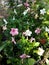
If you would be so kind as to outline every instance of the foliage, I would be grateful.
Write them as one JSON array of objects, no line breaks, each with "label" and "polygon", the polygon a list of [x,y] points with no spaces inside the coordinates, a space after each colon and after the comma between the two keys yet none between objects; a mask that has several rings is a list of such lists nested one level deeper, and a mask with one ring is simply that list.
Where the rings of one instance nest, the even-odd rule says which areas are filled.
[{"label": "foliage", "polygon": [[[7,65],[34,65],[36,62],[37,61],[40,59],[42,59],[42,56],[45,60],[46,64],[47,64],[46,58],[47,59],[49,58],[49,54],[48,57],[45,57],[45,53],[47,56],[47,48],[49,48],[49,8],[48,10],[49,6],[49,1],[47,0],[40,0],[42,1],[38,0],[35,0],[27,2],[25,0],[21,3],[23,4],[21,4],[17,2],[15,4],[14,0],[11,0],[9,4],[10,4],[11,10],[9,7],[9,11],[8,9],[10,15],[9,15],[7,19],[3,18],[2,20],[1,18],[1,22],[0,27],[1,25],[0,34],[0,52],[1,52],[0,56],[2,56],[1,58],[3,59],[5,55]],[[24,53],[24,57],[23,55]]]}]

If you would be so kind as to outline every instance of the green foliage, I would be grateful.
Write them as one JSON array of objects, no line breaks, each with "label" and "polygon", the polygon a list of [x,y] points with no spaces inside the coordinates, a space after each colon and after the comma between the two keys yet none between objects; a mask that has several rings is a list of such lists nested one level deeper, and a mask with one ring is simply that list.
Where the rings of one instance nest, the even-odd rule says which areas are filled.
[{"label": "green foliage", "polygon": [[35,61],[35,60],[31,58],[29,59],[28,60],[28,64],[30,65],[34,65]]},{"label": "green foliage", "polygon": [[[37,59],[41,59],[41,56],[39,55],[38,55],[37,51],[38,53],[38,48],[40,47],[41,48],[39,51],[41,53],[40,51],[41,51],[42,48],[43,49],[44,49],[45,52],[47,50],[47,46],[49,49],[49,11],[48,7],[49,9],[48,3],[49,5],[49,1],[47,0],[40,0],[42,1],[38,0],[33,1],[35,0],[32,1],[34,2],[30,1],[28,2],[29,6],[29,7],[28,7],[23,4],[27,1],[26,0],[22,0],[22,6],[20,6],[20,2],[19,4],[18,0],[17,0],[16,4],[14,0],[9,0],[9,4],[10,6],[9,10],[8,10],[10,15],[9,15],[7,19],[5,19],[6,21],[3,20],[4,18],[1,20],[0,21],[0,27],[1,25],[0,30],[0,48],[1,56],[4,58],[5,55],[7,65],[9,64],[10,65],[34,65],[35,62],[39,60]],[[11,34],[10,35],[11,28],[18,28],[18,35],[12,36]],[[23,54],[30,55],[30,58],[25,57],[27,58],[21,58],[19,57]],[[42,58],[43,56],[44,59],[47,52],[43,54],[45,54],[44,56],[42,53]],[[45,9],[46,13],[44,13],[43,8]],[[31,30],[32,34],[30,35],[29,35]],[[6,26],[7,28],[7,29],[3,27]],[[28,30],[30,31],[26,33],[27,30]],[[14,38],[14,40],[13,42],[12,37]],[[40,11],[42,10],[42,15]],[[48,58],[46,55],[46,60]],[[23,15],[24,12],[26,13],[24,14]],[[36,29],[39,28],[39,30]],[[34,31],[37,30],[37,32]],[[7,24],[5,23],[8,22]],[[44,51],[42,50],[42,52],[43,52]],[[29,8],[29,10],[27,9]],[[47,30],[46,28],[47,26]],[[26,12],[27,11],[27,14]],[[24,33],[26,34],[23,34]],[[7,39],[4,39],[5,38]],[[34,39],[31,39],[32,38]]]}]

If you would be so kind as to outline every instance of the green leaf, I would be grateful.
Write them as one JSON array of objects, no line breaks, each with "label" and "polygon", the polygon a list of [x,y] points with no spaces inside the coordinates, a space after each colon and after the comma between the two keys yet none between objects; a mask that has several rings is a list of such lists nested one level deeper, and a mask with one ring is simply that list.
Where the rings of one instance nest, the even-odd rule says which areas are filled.
[{"label": "green leaf", "polygon": [[38,42],[34,42],[33,45],[33,47],[38,47],[40,43]]},{"label": "green leaf", "polygon": [[34,65],[35,61],[35,59],[29,58],[28,61],[28,65]]},{"label": "green leaf", "polygon": [[4,44],[0,46],[0,52],[5,48],[6,44]]},{"label": "green leaf", "polygon": [[11,62],[12,61],[8,59],[7,62],[7,64],[10,64]]},{"label": "green leaf", "polygon": [[49,21],[44,21],[43,24],[49,25]]}]

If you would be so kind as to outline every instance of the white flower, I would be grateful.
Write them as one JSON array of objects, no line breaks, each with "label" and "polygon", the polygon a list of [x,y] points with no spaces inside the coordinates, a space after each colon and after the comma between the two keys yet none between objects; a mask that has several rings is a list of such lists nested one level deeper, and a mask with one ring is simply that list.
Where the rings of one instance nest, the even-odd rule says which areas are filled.
[{"label": "white flower", "polygon": [[5,20],[7,19],[3,19],[4,23],[6,24],[9,23]]},{"label": "white flower", "polygon": [[26,9],[23,13],[25,16],[27,14],[27,10]]},{"label": "white flower", "polygon": [[26,8],[28,9],[24,11],[23,14],[24,15],[28,14],[27,13],[30,9],[31,8]]},{"label": "white flower", "polygon": [[31,36],[32,32],[28,29],[27,31],[26,29],[25,36]]},{"label": "white flower", "polygon": [[[18,0],[18,4],[19,3],[22,3],[22,0]],[[17,3],[17,0],[15,0],[16,1]]]},{"label": "white flower", "polygon": [[4,6],[5,1],[3,0],[1,2],[1,4]]},{"label": "white flower", "polygon": [[49,33],[49,27],[48,29],[46,26],[45,31]]},{"label": "white flower", "polygon": [[46,12],[46,10],[44,8],[40,10],[40,14],[44,15]]},{"label": "white flower", "polygon": [[17,7],[19,7],[23,5],[24,4],[21,4],[17,5]]},{"label": "white flower", "polygon": [[13,15],[13,20],[15,20],[15,17]]},{"label": "white flower", "polygon": [[46,60],[46,64],[49,65],[49,60],[47,58]]},{"label": "white flower", "polygon": [[14,13],[17,14],[16,9],[14,9]]},{"label": "white flower", "polygon": [[44,50],[43,49],[39,47],[37,53],[38,55],[42,56],[44,52]]},{"label": "white flower", "polygon": [[2,30],[7,30],[7,26],[6,25],[2,27],[4,29]]}]

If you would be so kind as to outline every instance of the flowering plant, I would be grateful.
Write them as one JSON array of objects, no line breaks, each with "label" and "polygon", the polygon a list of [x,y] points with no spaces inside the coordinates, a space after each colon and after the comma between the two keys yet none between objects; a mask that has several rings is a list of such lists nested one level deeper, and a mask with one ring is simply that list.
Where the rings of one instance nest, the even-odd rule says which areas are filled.
[{"label": "flowering plant", "polygon": [[[46,64],[48,64],[49,62],[47,62],[49,57],[49,54],[48,57],[45,57],[44,55],[47,49],[48,47],[49,49],[49,17],[48,19],[49,15],[49,11],[48,7],[47,2],[42,0],[42,1],[37,0],[33,1],[35,0],[28,2],[26,2],[26,1],[21,4],[18,3],[18,5],[13,5],[13,7],[11,10],[9,7],[9,12],[10,14],[7,19],[5,18],[1,19],[2,23],[1,21],[0,34],[0,53],[1,51],[0,57],[3,59],[1,60],[3,63],[0,63],[3,65],[4,63],[3,60],[5,56],[5,59],[6,65],[35,65],[36,61],[38,61],[40,59],[41,61],[42,57],[43,57],[45,61]],[[38,64],[40,65],[42,63]]]}]

